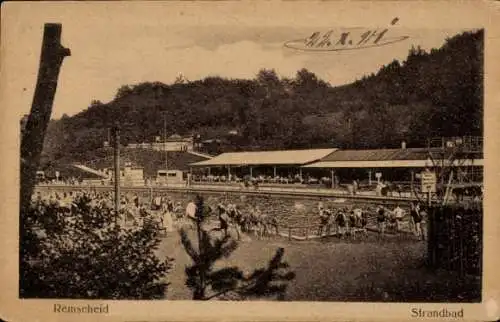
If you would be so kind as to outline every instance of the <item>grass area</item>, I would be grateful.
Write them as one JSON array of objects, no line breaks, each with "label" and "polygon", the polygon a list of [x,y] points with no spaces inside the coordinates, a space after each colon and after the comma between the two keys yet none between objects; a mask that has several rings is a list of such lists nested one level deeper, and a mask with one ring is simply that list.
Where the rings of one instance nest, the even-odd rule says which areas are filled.
[{"label": "grass area", "polygon": [[[294,301],[324,301],[419,302],[479,302],[481,286],[479,279],[469,278],[461,278],[449,272],[430,271],[424,266],[426,243],[413,240],[402,240],[389,236],[380,241],[375,234],[371,234],[366,241],[341,241],[335,238],[323,239],[319,241],[290,241],[280,238],[274,238],[267,240],[256,240],[247,236],[229,259],[220,265],[236,265],[250,271],[258,267],[265,266],[278,247],[285,247],[285,259],[290,265],[296,276],[287,289],[285,300]],[[166,298],[173,300],[186,300],[191,298],[190,290],[184,285],[185,278],[184,269],[190,260],[181,245],[178,233],[173,233],[164,239],[159,251],[160,256],[170,255],[176,259],[175,267],[168,277],[170,284]]]}]

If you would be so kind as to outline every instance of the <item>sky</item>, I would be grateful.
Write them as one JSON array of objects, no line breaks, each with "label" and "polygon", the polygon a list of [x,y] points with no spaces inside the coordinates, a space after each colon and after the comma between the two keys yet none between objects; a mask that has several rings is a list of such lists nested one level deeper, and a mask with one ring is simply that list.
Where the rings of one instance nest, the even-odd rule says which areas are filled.
[{"label": "sky", "polygon": [[[65,114],[71,116],[87,108],[92,100],[111,101],[119,87],[149,81],[172,83],[180,73],[190,81],[216,75],[229,78],[253,78],[261,68],[275,69],[280,76],[292,78],[299,69],[306,68],[333,86],[349,83],[378,70],[383,65],[390,63],[393,59],[404,60],[412,46],[420,46],[427,50],[441,46],[447,38],[468,29],[457,26],[437,28],[406,26],[403,18],[399,17],[401,24],[393,27],[390,32],[397,36],[406,35],[410,38],[395,44],[360,50],[329,52],[305,52],[286,48],[282,45],[287,41],[304,38],[316,31],[339,30],[350,25],[338,19],[334,23],[317,15],[308,16],[306,11],[298,18],[290,13],[288,19],[267,19],[262,13],[274,12],[278,7],[236,7],[226,12],[215,4],[201,8],[189,3],[147,7],[114,6],[97,3],[80,3],[70,6],[53,4],[49,9],[39,4],[10,7],[2,22],[2,41],[9,45],[3,48],[4,93],[8,93],[8,108],[15,108],[21,116],[30,110],[38,69],[44,22],[59,22],[63,24],[62,44],[71,50],[72,56],[65,58],[62,66],[51,118],[58,118]],[[373,22],[358,19],[353,26],[367,28],[388,26],[393,16],[387,15]]]}]

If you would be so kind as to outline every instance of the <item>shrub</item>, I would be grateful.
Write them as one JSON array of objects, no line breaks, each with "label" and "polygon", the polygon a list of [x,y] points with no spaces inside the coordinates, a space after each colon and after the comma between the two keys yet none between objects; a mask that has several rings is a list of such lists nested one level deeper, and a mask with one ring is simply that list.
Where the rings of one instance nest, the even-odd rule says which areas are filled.
[{"label": "shrub", "polygon": [[84,196],[76,199],[70,208],[62,207],[52,203],[39,201],[32,203],[28,210],[21,213],[20,272],[20,297],[31,298],[113,299],[155,299],[164,297],[167,285],[164,278],[171,267],[172,258],[161,260],[155,254],[160,242],[158,226],[151,220],[144,220],[144,226],[128,228],[121,226],[113,210],[92,205],[90,198]]}]

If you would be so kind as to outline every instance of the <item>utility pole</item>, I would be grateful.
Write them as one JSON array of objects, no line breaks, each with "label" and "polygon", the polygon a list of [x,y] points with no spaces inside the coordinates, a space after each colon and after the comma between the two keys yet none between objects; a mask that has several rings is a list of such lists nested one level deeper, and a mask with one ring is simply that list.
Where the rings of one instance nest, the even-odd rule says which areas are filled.
[{"label": "utility pole", "polygon": [[[108,145],[107,145],[105,150],[106,154],[105,153],[106,163],[107,165],[113,157],[113,151],[112,153],[113,147],[112,138],[111,133],[113,129],[114,128],[108,127],[107,130],[107,139]],[[108,184],[110,184],[112,180],[112,179],[111,175],[108,175]]]},{"label": "utility pole", "polygon": [[114,139],[114,182],[115,204],[115,210],[118,215],[120,208],[120,132],[119,134],[120,129],[117,123],[113,129]]},{"label": "utility pole", "polygon": [[164,115],[164,136],[165,160],[165,166],[166,174],[165,179],[165,183],[168,187],[168,152],[167,143],[166,130],[167,126],[166,117],[166,112]]}]

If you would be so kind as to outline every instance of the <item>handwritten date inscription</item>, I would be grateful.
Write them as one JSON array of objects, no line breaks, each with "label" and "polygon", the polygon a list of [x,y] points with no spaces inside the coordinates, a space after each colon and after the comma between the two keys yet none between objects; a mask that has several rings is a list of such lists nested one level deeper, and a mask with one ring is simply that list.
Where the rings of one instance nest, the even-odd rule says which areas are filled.
[{"label": "handwritten date inscription", "polygon": [[[284,44],[285,47],[298,50],[309,51],[332,51],[351,50],[384,46],[405,40],[409,38],[408,36],[391,36],[389,32],[389,28],[382,29],[348,28],[340,31],[330,30],[323,32],[315,32],[310,36],[304,39],[295,40],[289,41]],[[392,19],[391,25],[397,24],[398,18]]]}]

